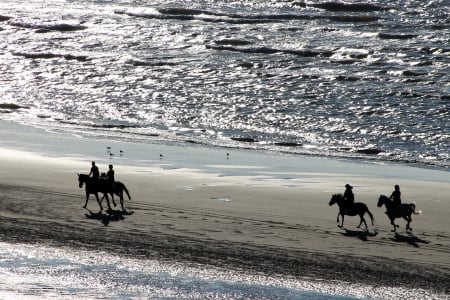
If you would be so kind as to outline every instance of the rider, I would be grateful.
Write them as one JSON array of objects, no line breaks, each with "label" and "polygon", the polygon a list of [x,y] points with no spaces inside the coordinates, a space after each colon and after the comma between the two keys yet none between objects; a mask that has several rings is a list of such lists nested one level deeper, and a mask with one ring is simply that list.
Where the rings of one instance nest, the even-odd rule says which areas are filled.
[{"label": "rider", "polygon": [[354,188],[351,185],[347,184],[345,186],[344,198],[346,201],[347,206],[349,206],[353,204],[354,202],[354,195],[352,189]]},{"label": "rider", "polygon": [[107,173],[107,179],[112,189],[113,192],[115,189],[115,182],[113,166],[111,163],[109,166],[109,169]]},{"label": "rider", "polygon": [[92,178],[96,181],[98,181],[100,177],[99,169],[98,168],[95,163],[95,161],[92,161],[92,165],[89,175],[90,177],[92,174]]},{"label": "rider", "polygon": [[347,183],[345,186],[344,198],[346,205],[347,209],[345,210],[349,211],[351,206],[355,203],[355,195],[353,195],[353,190],[352,192],[353,187],[349,184]]},{"label": "rider", "polygon": [[391,200],[393,200],[392,204],[393,202],[394,207],[401,205],[401,194],[399,185],[395,185],[395,189],[392,193],[390,197]]}]

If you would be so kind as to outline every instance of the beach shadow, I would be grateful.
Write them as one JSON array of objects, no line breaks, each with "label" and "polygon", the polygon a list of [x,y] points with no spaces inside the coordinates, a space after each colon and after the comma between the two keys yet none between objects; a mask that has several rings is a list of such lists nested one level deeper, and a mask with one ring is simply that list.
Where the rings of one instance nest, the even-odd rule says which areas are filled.
[{"label": "beach shadow", "polygon": [[404,235],[396,233],[394,237],[390,239],[395,242],[396,242],[409,244],[417,248],[420,248],[419,243],[425,244],[429,244],[430,242],[431,241],[424,240],[412,234],[406,235]]},{"label": "beach shadow", "polygon": [[377,230],[374,230],[374,232],[358,230],[350,230],[343,228],[342,229],[346,231],[342,233],[341,234],[347,237],[356,237],[362,241],[367,242],[369,237],[373,237],[377,236],[378,232]]},{"label": "beach shadow", "polygon": [[124,215],[125,216],[132,215],[134,212],[123,211],[119,210],[107,210],[105,215],[102,211],[95,213],[87,209],[89,212],[89,214],[85,214],[86,218],[101,221],[102,224],[106,226],[109,225],[110,222],[115,221],[121,221],[125,219]]}]

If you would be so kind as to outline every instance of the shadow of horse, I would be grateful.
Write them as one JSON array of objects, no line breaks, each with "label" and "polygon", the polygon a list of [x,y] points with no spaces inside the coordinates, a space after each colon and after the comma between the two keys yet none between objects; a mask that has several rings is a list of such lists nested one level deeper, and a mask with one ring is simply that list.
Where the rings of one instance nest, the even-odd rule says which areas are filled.
[{"label": "shadow of horse", "polygon": [[101,211],[97,213],[92,212],[91,210],[87,209],[89,213],[90,214],[85,214],[85,215],[87,219],[100,220],[103,225],[108,226],[110,222],[117,221],[121,221],[125,219],[124,215],[125,216],[131,215],[135,212],[130,212],[118,210],[107,210],[107,214],[105,214]]},{"label": "shadow of horse", "polygon": [[362,231],[358,230],[358,231],[353,230],[349,230],[344,228],[342,228],[346,231],[341,233],[341,234],[347,237],[356,237],[362,241],[367,242],[369,237],[374,237],[378,235],[378,231],[376,230],[375,229],[373,233],[368,231]]},{"label": "shadow of horse", "polygon": [[430,242],[431,241],[424,240],[418,237],[411,234],[409,235],[404,235],[396,233],[394,237],[391,238],[392,241],[400,243],[405,243],[413,246],[417,248],[420,248],[419,243],[424,244],[429,244]]}]

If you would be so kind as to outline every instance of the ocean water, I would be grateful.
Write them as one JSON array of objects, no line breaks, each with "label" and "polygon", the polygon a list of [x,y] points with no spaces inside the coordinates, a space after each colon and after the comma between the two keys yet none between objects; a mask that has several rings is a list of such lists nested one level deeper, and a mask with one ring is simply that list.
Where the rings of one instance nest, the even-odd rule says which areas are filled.
[{"label": "ocean water", "polygon": [[0,118],[69,134],[132,140],[145,143],[194,143],[202,145],[271,150],[295,153],[408,162],[448,169],[450,162],[450,86],[448,77],[450,65],[450,6],[448,0],[426,1],[349,1],[345,4],[328,2],[277,0],[214,1],[202,0],[180,1],[108,0],[2,0],[0,6]]},{"label": "ocean water", "polygon": [[202,266],[196,267],[167,262],[134,260],[100,252],[86,251],[79,251],[39,245],[15,245],[1,242],[0,247],[0,299],[7,299],[171,299],[301,299],[324,300],[330,299],[345,300],[358,299],[353,296],[337,296],[336,293],[361,295],[367,294],[363,287],[355,287],[351,292],[346,283],[334,284],[309,281],[302,282],[284,278],[267,278],[263,276],[246,275],[231,271],[219,270]]},{"label": "ocean water", "polygon": [[100,251],[87,251],[41,245],[23,244],[11,244],[0,241],[0,299],[165,299],[215,299],[296,300],[341,300],[366,299],[448,299],[446,295],[437,295],[423,290],[377,287],[371,287],[338,281],[328,282],[306,278],[302,280],[282,277],[246,274],[245,272],[219,269],[206,266],[149,260],[131,259]]}]

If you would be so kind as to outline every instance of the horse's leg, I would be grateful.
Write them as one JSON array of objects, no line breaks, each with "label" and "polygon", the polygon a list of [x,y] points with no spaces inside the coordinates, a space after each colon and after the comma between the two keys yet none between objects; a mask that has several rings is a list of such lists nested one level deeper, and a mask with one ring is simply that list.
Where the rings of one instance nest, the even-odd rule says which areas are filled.
[{"label": "horse's leg", "polygon": [[124,202],[123,191],[121,191],[119,195],[120,199],[120,203],[121,205],[122,211],[125,211],[124,204],[123,206]]},{"label": "horse's leg", "polygon": [[117,206],[115,201],[114,198],[114,191],[113,191],[109,194],[111,194],[112,201],[115,208]]},{"label": "horse's leg", "polygon": [[108,198],[108,193],[104,193],[104,197],[106,197],[107,202],[108,210],[112,210],[112,209],[110,205],[109,196]]},{"label": "horse's leg", "polygon": [[394,219],[391,219],[391,223],[394,227],[394,231],[393,229],[392,232],[396,232],[396,228],[399,227],[399,226],[395,224]]},{"label": "horse's leg", "polygon": [[410,226],[411,220],[412,222],[411,216],[404,216],[404,219],[407,221],[406,228],[407,231],[412,231],[412,228]]},{"label": "horse's leg", "polygon": [[339,227],[343,228],[344,220],[344,214],[341,213],[342,223],[341,221],[341,226]]},{"label": "horse's leg", "polygon": [[112,200],[114,207],[115,207],[117,206],[115,201],[114,199],[114,195],[116,191],[115,187],[112,185],[110,186],[111,190],[111,194],[110,192]]},{"label": "horse's leg", "polygon": [[338,212],[337,217],[337,223],[339,223],[339,217],[341,214],[341,212]]},{"label": "horse's leg", "polygon": [[365,225],[365,229],[368,230],[368,227],[364,217],[362,216],[364,215],[360,215],[360,224],[356,227],[359,228],[360,228],[363,223]]},{"label": "horse's leg", "polygon": [[363,223],[363,218],[360,214],[360,222],[358,226],[356,227],[359,228],[360,228]]},{"label": "horse's leg", "polygon": [[86,193],[86,197],[85,206],[84,204],[83,208],[87,208],[88,201],[89,197],[89,193],[87,191]]},{"label": "horse's leg", "polygon": [[98,192],[94,193],[95,196],[99,205],[100,209],[101,212],[103,209],[101,203],[101,202],[98,196]]}]

